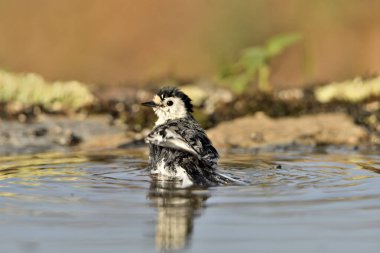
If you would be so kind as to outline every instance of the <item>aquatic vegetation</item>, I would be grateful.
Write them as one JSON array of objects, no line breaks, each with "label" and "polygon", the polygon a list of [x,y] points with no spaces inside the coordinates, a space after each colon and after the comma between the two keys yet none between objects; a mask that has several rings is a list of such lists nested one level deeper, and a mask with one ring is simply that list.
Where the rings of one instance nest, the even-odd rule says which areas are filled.
[{"label": "aquatic vegetation", "polygon": [[270,71],[270,61],[276,56],[282,53],[285,49],[301,40],[302,36],[298,33],[293,33],[289,34],[286,34],[273,37],[266,42],[264,46],[255,46],[245,49],[238,60],[234,63],[222,70],[219,77],[222,83],[229,87],[234,91],[238,93],[242,93],[248,89],[252,83],[257,83],[257,88],[261,91],[268,92],[271,88],[269,83]]},{"label": "aquatic vegetation", "polygon": [[69,81],[65,82],[61,81],[49,82],[39,75],[32,73],[12,73],[4,70],[0,70],[0,102],[6,104],[14,111],[18,111],[24,108],[36,105],[40,105],[46,110],[54,112],[59,111],[75,111],[86,106],[92,105],[95,101],[95,97],[84,84],[77,81]]},{"label": "aquatic vegetation", "polygon": [[380,96],[380,76],[374,78],[365,80],[358,78],[341,82],[334,82],[316,89],[315,94],[317,100],[322,103],[327,103],[335,100],[340,101],[350,102],[354,103],[363,101],[371,97],[375,97]]}]

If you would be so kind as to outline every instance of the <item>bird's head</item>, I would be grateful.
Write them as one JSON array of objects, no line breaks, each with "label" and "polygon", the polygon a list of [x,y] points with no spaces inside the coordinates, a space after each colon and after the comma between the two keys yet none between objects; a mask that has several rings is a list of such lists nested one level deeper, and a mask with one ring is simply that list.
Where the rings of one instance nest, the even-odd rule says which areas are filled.
[{"label": "bird's head", "polygon": [[165,87],[160,89],[156,95],[154,96],[153,100],[148,102],[142,103],[142,105],[152,107],[155,113],[158,117],[156,124],[157,125],[164,123],[169,120],[175,119],[184,118],[190,115],[193,111],[193,106],[190,99],[187,95],[177,88],[171,87]]}]

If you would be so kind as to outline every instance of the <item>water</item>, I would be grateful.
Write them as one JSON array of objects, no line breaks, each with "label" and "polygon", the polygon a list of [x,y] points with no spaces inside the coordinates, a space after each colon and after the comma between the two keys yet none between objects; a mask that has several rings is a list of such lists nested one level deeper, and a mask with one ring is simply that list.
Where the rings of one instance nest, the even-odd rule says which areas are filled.
[{"label": "water", "polygon": [[207,189],[173,189],[169,182],[152,182],[146,169],[146,153],[139,151],[113,151],[61,154],[50,153],[27,156],[0,157],[0,252],[144,252],[167,251],[208,252],[380,252],[380,155],[335,151],[324,154],[283,153],[277,154],[254,154],[244,151],[224,154],[221,163],[223,170],[253,182],[248,186],[226,186]]}]

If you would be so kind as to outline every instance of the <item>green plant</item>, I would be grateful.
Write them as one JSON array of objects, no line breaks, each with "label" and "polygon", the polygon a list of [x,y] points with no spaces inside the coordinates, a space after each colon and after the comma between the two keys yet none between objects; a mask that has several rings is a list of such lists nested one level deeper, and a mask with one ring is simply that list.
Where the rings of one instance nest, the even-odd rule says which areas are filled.
[{"label": "green plant", "polygon": [[245,49],[238,60],[221,71],[219,78],[222,82],[230,87],[234,91],[238,93],[242,93],[248,88],[251,83],[257,83],[257,86],[260,91],[268,92],[270,89],[269,79],[270,73],[270,69],[269,65],[272,58],[278,55],[290,46],[301,40],[302,36],[298,33],[293,33],[289,34],[286,34],[273,37],[266,42],[264,46],[255,46]]}]

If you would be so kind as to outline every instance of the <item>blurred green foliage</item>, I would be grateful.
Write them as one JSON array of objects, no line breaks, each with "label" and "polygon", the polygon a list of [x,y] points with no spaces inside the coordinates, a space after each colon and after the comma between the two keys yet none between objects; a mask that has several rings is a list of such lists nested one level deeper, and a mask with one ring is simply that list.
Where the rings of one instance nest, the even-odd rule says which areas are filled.
[{"label": "blurred green foliage", "polygon": [[259,90],[267,93],[271,88],[269,83],[270,71],[270,61],[276,56],[282,53],[285,49],[294,44],[302,39],[301,33],[291,33],[289,34],[279,35],[272,38],[267,41],[264,46],[255,46],[245,49],[238,60],[222,70],[219,76],[221,83],[231,88],[235,93],[241,93],[247,90],[251,84],[256,83]]},{"label": "blurred green foliage", "polygon": [[51,111],[74,111],[80,108],[94,104],[95,98],[85,85],[77,81],[61,82],[48,82],[38,75],[33,73],[29,73],[21,74],[0,70],[0,102],[10,105],[17,110],[21,110],[26,107],[36,105],[41,105],[45,109]]}]

